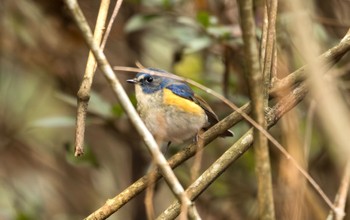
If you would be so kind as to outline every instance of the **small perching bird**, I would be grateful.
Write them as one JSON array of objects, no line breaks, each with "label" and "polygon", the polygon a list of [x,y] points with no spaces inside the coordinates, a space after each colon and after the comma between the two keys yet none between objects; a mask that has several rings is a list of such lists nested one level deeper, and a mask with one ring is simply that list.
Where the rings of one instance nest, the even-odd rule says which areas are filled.
[{"label": "small perching bird", "polygon": [[[137,109],[143,121],[158,143],[168,142],[168,147],[171,142],[176,143],[180,143],[196,136],[201,129],[205,130],[209,128],[219,121],[217,116],[206,102],[202,98],[195,94],[191,88],[184,82],[171,78],[169,73],[163,70],[153,68],[149,68],[144,72],[139,72],[134,79],[127,80],[127,82],[135,84],[136,97],[137,101]],[[228,130],[222,134],[223,137],[228,136],[233,136],[232,132]],[[153,71],[157,74],[152,74]]]}]

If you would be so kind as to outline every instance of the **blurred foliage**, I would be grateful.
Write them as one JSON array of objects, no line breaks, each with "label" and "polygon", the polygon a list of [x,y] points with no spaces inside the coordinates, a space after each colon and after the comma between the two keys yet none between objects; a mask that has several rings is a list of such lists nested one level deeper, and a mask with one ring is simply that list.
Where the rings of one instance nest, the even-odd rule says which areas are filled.
[{"label": "blurred foliage", "polygon": [[[99,207],[107,200],[120,192],[146,172],[150,157],[139,137],[110,90],[107,82],[98,70],[94,79],[87,120],[86,148],[85,157],[73,158],[76,94],[82,79],[88,54],[88,49],[62,0],[5,0],[0,3],[1,26],[0,51],[0,219],[81,219]],[[144,66],[162,68],[197,81],[225,95],[239,106],[249,100],[244,71],[244,57],[237,3],[233,1],[128,0],[124,1],[106,47],[107,56],[112,65],[134,66],[135,61],[140,61]],[[197,206],[204,219],[256,219],[257,213],[253,152],[249,150],[198,198]],[[297,13],[314,13],[314,38],[320,40],[326,50],[343,36],[350,21],[348,10],[349,4],[337,1],[315,1],[315,13],[309,8]],[[340,173],[335,166],[335,159],[328,153],[327,142],[317,120],[313,120],[312,133],[309,148],[310,155],[305,161],[311,173],[330,197],[334,198],[338,185]],[[280,0],[277,31],[278,51],[278,78],[283,77],[304,64],[286,27],[298,14],[291,13]],[[287,219],[287,211],[283,209],[283,201],[295,192],[288,187],[291,179],[301,177],[292,170],[296,169],[285,161],[273,146],[271,152],[278,219]],[[286,118],[291,117],[296,121],[295,130],[288,130],[287,118],[283,120],[270,131],[282,144],[286,144],[286,133],[295,135],[301,142],[290,147],[301,151],[306,129],[309,100],[305,100]],[[235,138],[217,139],[204,150],[201,171],[209,166],[249,128],[244,121],[232,129],[236,134]],[[306,187],[306,195],[302,200],[300,219],[318,219],[327,208],[313,190]],[[145,214],[142,194],[115,214],[109,219],[145,219]],[[162,181],[155,200],[156,213],[161,212],[174,199]],[[100,1],[79,1],[90,25],[94,26]],[[202,91],[194,90],[206,99],[222,119],[232,111],[221,102]],[[338,79],[345,97],[349,99],[348,57],[336,67],[343,72]],[[190,169],[194,160],[190,160],[176,170],[181,180],[186,186],[190,184]],[[262,11],[257,0],[256,4],[257,40],[261,39]],[[133,86],[124,84],[134,104]],[[134,75],[117,73],[122,82]],[[181,146],[173,146],[169,154],[179,151]]]}]

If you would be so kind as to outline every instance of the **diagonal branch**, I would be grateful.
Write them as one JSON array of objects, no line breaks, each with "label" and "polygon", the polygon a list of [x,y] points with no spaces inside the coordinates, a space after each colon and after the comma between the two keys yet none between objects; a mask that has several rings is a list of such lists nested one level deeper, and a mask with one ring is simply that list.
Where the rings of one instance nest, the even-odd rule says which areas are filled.
[{"label": "diagonal branch", "polygon": [[123,0],[117,0],[116,4],[110,19],[108,25],[106,29],[105,34],[102,41],[101,46],[102,50],[104,50],[108,38],[113,25],[114,21],[118,14],[120,8],[122,4]]}]

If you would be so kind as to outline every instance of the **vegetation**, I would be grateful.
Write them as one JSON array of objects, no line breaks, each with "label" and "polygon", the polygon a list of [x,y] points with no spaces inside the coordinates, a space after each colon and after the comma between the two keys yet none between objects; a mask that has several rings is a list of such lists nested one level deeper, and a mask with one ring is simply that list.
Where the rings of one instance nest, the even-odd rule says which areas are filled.
[{"label": "vegetation", "polygon": [[[93,42],[81,20],[76,21],[77,10],[71,11],[70,0],[5,0],[0,5],[1,26],[0,87],[0,219],[148,219],[200,218],[208,219],[349,219],[348,193],[350,177],[350,163],[349,72],[350,27],[349,3],[336,1],[253,1],[249,0],[231,1],[175,1],[161,0],[135,1],[79,1],[79,6],[91,29],[95,29]],[[158,164],[163,160],[144,131],[138,127],[139,123],[123,94],[124,88],[135,105],[134,88],[125,81],[135,75],[134,69],[140,66],[164,69],[180,76],[192,84],[192,88],[210,104],[221,120],[217,125],[200,136],[202,141],[198,145],[190,142],[178,146],[172,145],[166,155],[174,173],[165,166],[158,170],[149,168],[152,161]],[[103,50],[108,64],[96,69],[90,49],[98,56],[98,47],[105,40]],[[220,132],[231,129],[235,134],[234,138],[220,138]],[[116,17],[108,35],[106,30],[113,13]],[[155,180],[159,180],[153,190],[150,186]],[[79,129],[76,137],[77,112]],[[102,56],[97,61],[104,62]]]}]

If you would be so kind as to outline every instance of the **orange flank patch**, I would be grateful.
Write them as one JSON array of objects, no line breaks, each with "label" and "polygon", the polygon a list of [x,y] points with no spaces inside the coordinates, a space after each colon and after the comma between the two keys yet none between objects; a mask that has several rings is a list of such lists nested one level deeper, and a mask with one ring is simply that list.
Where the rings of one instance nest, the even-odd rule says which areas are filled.
[{"label": "orange flank patch", "polygon": [[163,98],[163,100],[164,104],[169,105],[175,106],[184,111],[187,112],[195,114],[203,114],[204,112],[204,111],[200,106],[193,102],[187,99],[181,97],[175,94],[170,90],[168,89],[164,89]]}]

